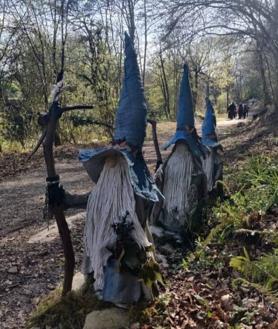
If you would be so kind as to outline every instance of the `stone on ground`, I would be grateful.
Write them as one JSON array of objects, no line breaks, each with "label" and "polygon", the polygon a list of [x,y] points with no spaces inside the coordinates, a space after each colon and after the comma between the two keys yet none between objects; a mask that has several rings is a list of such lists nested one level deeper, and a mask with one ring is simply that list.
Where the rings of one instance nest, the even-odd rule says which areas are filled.
[{"label": "stone on ground", "polygon": [[87,315],[85,323],[83,329],[128,329],[129,327],[129,318],[128,311],[126,310],[121,309],[117,308],[108,308],[110,309],[106,309],[92,312]]},{"label": "stone on ground", "polygon": [[78,272],[74,275],[72,285],[72,289],[73,291],[77,291],[80,290],[85,283],[85,276],[80,272]]}]

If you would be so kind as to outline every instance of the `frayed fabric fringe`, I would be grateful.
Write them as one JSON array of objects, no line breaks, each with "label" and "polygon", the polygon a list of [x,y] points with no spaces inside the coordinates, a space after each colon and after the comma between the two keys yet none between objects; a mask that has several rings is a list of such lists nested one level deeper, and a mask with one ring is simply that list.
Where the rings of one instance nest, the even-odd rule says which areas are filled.
[{"label": "frayed fabric fringe", "polygon": [[206,176],[207,180],[207,188],[208,192],[212,191],[212,190],[214,187],[214,179],[213,175],[214,171],[214,156],[213,152],[214,151],[210,152],[206,158],[202,159],[202,164],[203,170]]},{"label": "frayed fabric fringe", "polygon": [[191,180],[193,172],[194,167],[192,155],[188,149],[187,145],[183,144],[177,144],[176,148],[166,164],[165,170],[163,192],[165,199],[164,204],[164,208],[168,214],[171,218],[170,222],[175,221],[177,225],[184,225],[186,214],[190,205],[189,206]]},{"label": "frayed fabric fringe", "polygon": [[134,228],[131,234],[134,240],[140,247],[145,248],[151,245],[137,216],[135,210],[135,199],[128,168],[126,160],[120,156],[116,157],[107,159],[98,181],[90,195],[87,206],[87,215],[84,233],[85,252],[88,260],[84,272],[87,273],[93,272],[95,281],[94,286],[96,290],[102,290],[104,283],[104,269],[111,254],[110,250],[116,242],[116,235],[111,225],[118,222],[120,218],[128,212],[127,220],[133,223]]}]

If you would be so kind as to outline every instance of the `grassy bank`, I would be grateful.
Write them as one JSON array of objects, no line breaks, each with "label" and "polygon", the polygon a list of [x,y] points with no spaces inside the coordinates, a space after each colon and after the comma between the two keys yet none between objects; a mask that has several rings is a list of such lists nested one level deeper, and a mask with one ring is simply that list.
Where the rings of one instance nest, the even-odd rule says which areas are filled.
[{"label": "grassy bank", "polygon": [[223,202],[218,201],[212,208],[208,209],[207,228],[203,236],[196,241],[196,249],[184,258],[181,265],[177,267],[175,271],[168,272],[168,290],[162,301],[167,295],[167,302],[162,308],[160,303],[151,307],[144,312],[142,328],[146,329],[157,328],[225,328],[229,329],[278,328],[277,318],[278,302],[278,232],[278,160],[274,155],[250,157],[236,172],[233,166],[226,168],[225,188],[228,198]]}]

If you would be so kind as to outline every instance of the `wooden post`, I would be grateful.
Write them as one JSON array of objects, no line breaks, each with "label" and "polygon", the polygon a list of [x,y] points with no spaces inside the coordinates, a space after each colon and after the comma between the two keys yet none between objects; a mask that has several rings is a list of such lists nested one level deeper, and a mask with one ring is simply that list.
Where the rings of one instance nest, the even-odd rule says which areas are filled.
[{"label": "wooden post", "polygon": [[55,138],[56,129],[60,118],[63,113],[71,110],[90,109],[95,108],[91,105],[80,105],[66,106],[61,108],[59,104],[59,97],[63,88],[63,72],[61,71],[58,75],[56,84],[52,92],[51,98],[52,96],[49,112],[40,115],[38,122],[43,128],[43,133],[33,151],[28,158],[29,159],[34,155],[42,143],[47,173],[47,179],[48,205],[51,212],[55,217],[62,243],[65,258],[64,273],[64,278],[62,294],[64,296],[71,290],[75,264],[75,260],[73,247],[71,239],[71,235],[65,217],[64,210],[70,208],[82,208],[86,207],[88,197],[89,193],[81,195],[75,195],[65,192],[60,183],[59,177],[57,174],[55,166],[55,162],[53,152],[53,146]]}]

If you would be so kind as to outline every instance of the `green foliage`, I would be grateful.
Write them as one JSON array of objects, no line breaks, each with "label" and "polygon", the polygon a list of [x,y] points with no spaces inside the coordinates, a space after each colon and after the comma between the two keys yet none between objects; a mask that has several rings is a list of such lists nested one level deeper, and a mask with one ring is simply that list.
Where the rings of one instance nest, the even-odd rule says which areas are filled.
[{"label": "green foliage", "polygon": [[248,221],[250,216],[254,214],[264,215],[272,207],[278,204],[278,161],[264,156],[260,156],[256,157],[252,157],[244,166],[237,175],[230,176],[230,181],[228,185],[236,185],[238,191],[231,195],[229,199],[224,202],[220,202],[213,208],[212,215],[212,219],[217,221],[218,223],[211,231],[206,240],[206,244],[210,243],[213,239],[217,238],[223,242],[229,237],[234,230],[243,227]]},{"label": "green foliage", "polygon": [[252,188],[265,188],[265,189],[269,188],[270,192],[275,198],[270,200],[275,203],[278,199],[274,199],[277,197],[278,173],[278,163],[277,159],[273,159],[269,157],[265,156],[258,156],[256,157],[252,157],[249,161],[246,167],[244,173],[242,170],[239,175],[239,180],[246,190]]},{"label": "green foliage", "polygon": [[230,261],[230,266],[242,274],[244,278],[239,278],[234,280],[233,285],[241,284],[245,284],[251,286],[255,288],[268,297],[275,303],[278,304],[278,249],[274,249],[273,252],[263,255],[257,259],[251,260],[246,249],[244,247],[244,255],[240,256],[232,257]]},{"label": "green foliage", "polygon": [[24,105],[20,101],[16,100],[11,100],[8,105],[4,106],[4,108],[1,116],[0,125],[2,133],[2,138],[11,142],[19,142],[23,148],[25,145],[25,141],[27,137],[30,130],[30,127],[32,123],[32,116],[33,118],[32,112],[23,108]]},{"label": "green foliage", "polygon": [[[24,33],[19,40],[15,51],[16,60],[11,62],[9,68],[10,73],[0,78],[0,125],[1,131],[0,142],[3,149],[14,143],[20,142],[22,147],[32,144],[36,141],[41,130],[37,123],[37,114],[48,110],[48,98],[60,65],[60,42],[58,42],[55,50],[47,32],[42,30],[39,35],[35,29],[27,37]],[[121,83],[121,54],[112,52],[102,24],[87,22],[88,29],[83,31],[81,35],[77,34],[68,39],[66,52],[65,85],[69,88],[62,94],[62,104],[94,104],[94,110],[74,112],[81,122],[94,120],[113,125],[115,112]],[[66,113],[60,120],[60,132],[62,142],[87,143],[97,139],[111,138],[110,131],[106,128],[92,124],[80,127],[71,120],[70,113]],[[54,49],[56,54],[54,59]]]},{"label": "green foliage", "polygon": [[[278,241],[277,234],[271,227],[265,228],[263,222],[268,213],[273,207],[277,207],[278,201],[277,189],[278,189],[278,160],[264,156],[258,156],[250,158],[247,162],[236,175],[230,175],[228,181],[224,183],[226,187],[232,187],[235,191],[227,201],[219,202],[212,208],[211,215],[209,220],[212,227],[209,234],[203,241],[199,239],[197,242],[196,251],[188,256],[182,263],[183,268],[187,269],[193,266],[199,268],[212,268],[216,269],[223,268],[228,264],[227,262],[230,258],[230,266],[234,269],[241,273],[242,277],[235,280],[235,283],[244,283],[252,286],[276,302],[278,302]],[[235,248],[235,239],[237,232],[243,232],[245,235],[245,230],[250,234],[255,233],[266,243],[268,252],[263,254],[259,253],[260,256],[252,259],[247,250],[248,242],[243,250],[243,254],[239,255],[238,241]],[[215,255],[214,245],[222,245],[217,250],[217,258]],[[258,226],[258,230],[252,230],[252,225]],[[257,239],[253,239],[252,243],[256,243]],[[245,228],[251,226],[251,230]],[[260,224],[263,224],[261,231]],[[272,250],[268,248],[275,247]]]},{"label": "green foliage", "polygon": [[273,289],[278,289],[278,249],[274,249],[273,253],[262,255],[259,259],[251,260],[246,249],[244,249],[244,256],[231,257],[230,266],[242,273],[244,277],[252,282],[257,283],[263,283],[266,288]]},{"label": "green foliage", "polygon": [[[236,175],[230,175],[228,181],[224,184],[236,191],[224,202],[218,202],[212,210],[210,221],[213,227],[205,240],[198,242],[196,251],[183,261],[183,267],[187,269],[193,265],[202,268],[212,268],[217,269],[226,267],[230,258],[229,265],[235,270],[239,272],[241,276],[233,280],[234,286],[243,284],[254,288],[259,291],[273,302],[278,304],[278,234],[270,227],[265,227],[264,220],[268,215],[269,211],[278,204],[278,163],[277,159],[264,156],[251,157]],[[258,251],[254,255],[254,247],[252,253],[248,250],[250,244],[246,243],[242,254],[235,239],[237,232],[242,232],[247,235],[246,230],[252,237],[252,233],[257,234],[267,247],[267,252]],[[213,245],[219,245],[223,246],[217,249],[217,257],[215,257],[215,251]],[[257,239],[253,239],[251,243],[256,245]],[[252,224],[259,229],[256,230],[252,229]],[[251,226],[250,230],[245,228]],[[263,248],[261,244],[258,249]]]}]

